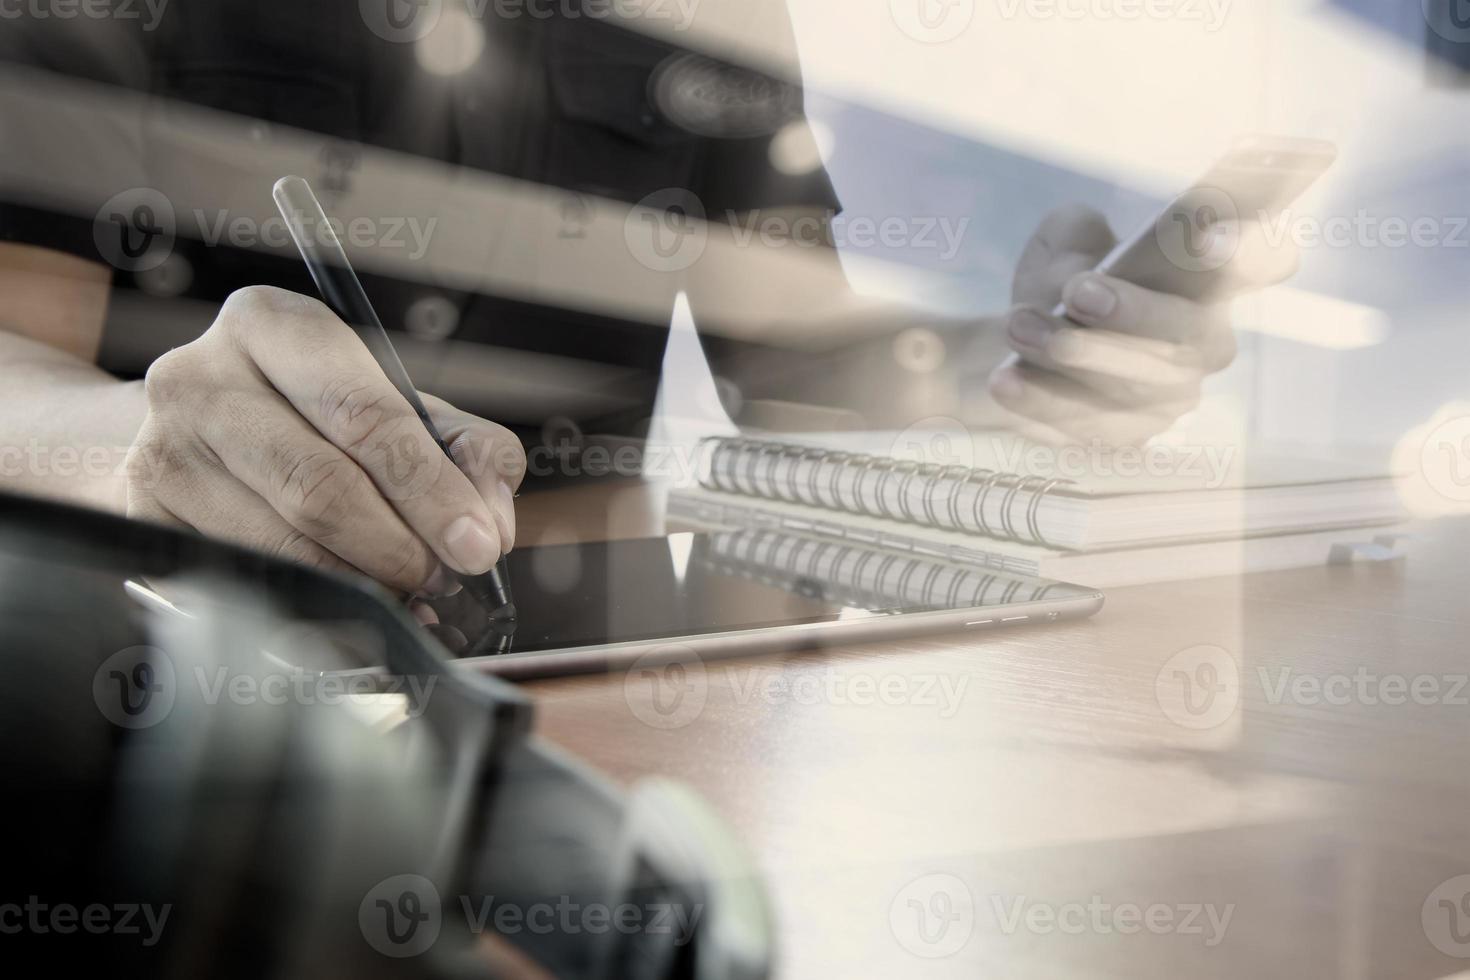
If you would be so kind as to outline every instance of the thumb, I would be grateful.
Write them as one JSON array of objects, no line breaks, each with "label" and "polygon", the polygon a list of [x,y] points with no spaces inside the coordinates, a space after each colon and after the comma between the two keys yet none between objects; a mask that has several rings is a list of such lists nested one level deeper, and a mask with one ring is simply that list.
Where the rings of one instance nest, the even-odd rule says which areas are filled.
[{"label": "thumb", "polygon": [[1065,284],[1077,273],[1092,269],[1116,245],[1116,239],[1103,216],[1092,208],[1076,204],[1059,207],[1046,216],[1028,243],[1018,263],[1013,281],[1013,303],[1049,309],[1060,302]]}]

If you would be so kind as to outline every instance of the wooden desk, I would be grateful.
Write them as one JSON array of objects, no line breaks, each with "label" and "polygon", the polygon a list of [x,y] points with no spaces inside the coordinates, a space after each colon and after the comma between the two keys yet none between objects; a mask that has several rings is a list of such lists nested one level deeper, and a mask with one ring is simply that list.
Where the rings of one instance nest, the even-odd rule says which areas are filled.
[{"label": "wooden desk", "polygon": [[[611,675],[533,682],[540,733],[623,782],[660,774],[696,786],[732,824],[765,874],[776,911],[783,977],[1440,977],[1470,968],[1470,950],[1470,882],[1470,861],[1470,605],[1465,576],[1470,523],[1428,525],[1407,560],[1112,590],[1100,616],[1077,624],[711,663],[699,680],[703,709],[674,728],[646,724],[650,680]],[[522,499],[521,544],[662,533],[648,488],[626,483],[561,490]]]}]

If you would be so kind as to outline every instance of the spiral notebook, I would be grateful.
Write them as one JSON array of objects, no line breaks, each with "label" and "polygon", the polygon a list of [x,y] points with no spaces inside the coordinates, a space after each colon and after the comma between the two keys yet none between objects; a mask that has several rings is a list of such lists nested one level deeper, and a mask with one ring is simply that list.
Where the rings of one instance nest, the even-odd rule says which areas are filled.
[{"label": "spiral notebook", "polygon": [[978,433],[962,454],[972,465],[924,463],[857,447],[901,445],[901,436],[871,433],[821,437],[799,442],[743,437],[705,440],[699,482],[729,505],[741,498],[794,507],[812,523],[874,522],[872,534],[894,533],[906,527],[1033,546],[1048,551],[1090,551],[1248,538],[1392,524],[1406,518],[1392,475],[1372,459],[1313,459],[1300,454],[1270,456],[1178,448],[1116,451],[1082,450],[1074,458],[1000,434]]},{"label": "spiral notebook", "polygon": [[989,539],[966,534],[856,516],[841,521],[825,520],[823,512],[801,505],[755,500],[703,489],[672,491],[668,501],[667,519],[677,528],[721,532],[738,529],[795,535],[890,553],[909,553],[922,560],[942,561],[982,571],[1108,587],[1276,570],[1359,560],[1386,561],[1402,557],[1404,536],[1383,525],[1221,540],[1078,552]]}]

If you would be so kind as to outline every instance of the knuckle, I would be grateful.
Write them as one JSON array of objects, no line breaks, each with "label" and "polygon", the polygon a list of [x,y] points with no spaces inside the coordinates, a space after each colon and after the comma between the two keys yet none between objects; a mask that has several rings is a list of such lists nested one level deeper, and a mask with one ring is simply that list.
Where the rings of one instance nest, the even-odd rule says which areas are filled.
[{"label": "knuckle", "polygon": [[503,426],[487,422],[471,427],[454,439],[449,446],[451,455],[457,468],[475,482],[490,474],[516,488],[522,482],[528,467],[526,453],[518,438]]},{"label": "knuckle", "polygon": [[284,461],[278,469],[276,492],[283,515],[291,525],[318,540],[331,537],[342,529],[350,508],[352,495],[358,490],[359,473],[349,459],[330,452],[306,452]]},{"label": "knuckle", "polygon": [[291,528],[261,550],[273,556],[302,564],[321,564],[322,556],[310,538],[304,532]]},{"label": "knuckle", "polygon": [[306,534],[296,529],[291,529],[261,550],[274,557],[306,567],[321,570],[335,570],[341,568],[341,563],[321,547]]},{"label": "knuckle", "polygon": [[185,465],[182,458],[163,428],[150,420],[140,431],[125,457],[124,472],[130,492],[153,491],[177,478]]},{"label": "knuckle", "polygon": [[1044,218],[1038,230],[1038,236],[1055,250],[1070,252],[1099,253],[1107,251],[1113,245],[1113,235],[1104,215],[1092,207],[1079,203],[1070,203],[1055,208]]},{"label": "knuckle", "polygon": [[154,483],[157,470],[155,463],[158,457],[157,448],[149,437],[140,435],[139,439],[131,446],[125,459],[125,472],[127,481],[130,487],[150,486]]},{"label": "knuckle", "polygon": [[326,426],[328,437],[341,448],[349,452],[356,453],[405,417],[409,413],[397,409],[389,390],[361,376],[349,376],[333,382],[323,389],[320,401],[320,410]]},{"label": "knuckle", "polygon": [[169,351],[155,359],[145,373],[144,386],[146,396],[151,406],[166,407],[178,402],[199,383],[200,367],[198,355],[190,344]]},{"label": "knuckle", "polygon": [[416,540],[404,547],[394,549],[390,558],[385,564],[383,581],[408,591],[414,591],[422,587],[434,569],[436,561],[423,543]]},{"label": "knuckle", "polygon": [[251,317],[282,312],[299,304],[299,295],[277,287],[261,285],[251,285],[236,289],[228,295],[222,306],[221,312],[228,320],[238,316]]},{"label": "knuckle", "polygon": [[210,333],[225,332],[237,346],[243,346],[246,332],[255,332],[289,318],[293,334],[310,336],[311,330],[329,324],[342,325],[324,304],[314,298],[273,286],[252,285],[239,288],[228,295],[213,326]]}]

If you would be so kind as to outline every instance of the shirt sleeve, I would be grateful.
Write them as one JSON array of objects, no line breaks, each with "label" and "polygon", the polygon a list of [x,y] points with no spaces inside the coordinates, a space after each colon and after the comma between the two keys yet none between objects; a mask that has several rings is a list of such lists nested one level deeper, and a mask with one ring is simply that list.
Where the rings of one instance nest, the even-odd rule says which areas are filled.
[{"label": "shirt sleeve", "polygon": [[106,263],[98,244],[96,218],[110,198],[145,187],[140,114],[118,108],[139,102],[127,96],[145,87],[148,77],[148,50],[143,24],[114,18],[77,18],[21,19],[10,21],[0,34],[0,200],[0,241],[35,245]]},{"label": "shirt sleeve", "polygon": [[824,168],[806,117],[806,102],[795,41],[785,0],[749,0],[745,17],[726,34],[727,44],[759,52],[760,64],[743,64],[692,53],[672,62],[653,80],[654,93],[665,115],[704,137],[704,158],[695,192],[710,211],[746,211],[762,208],[799,207],[838,211],[841,203]]}]

